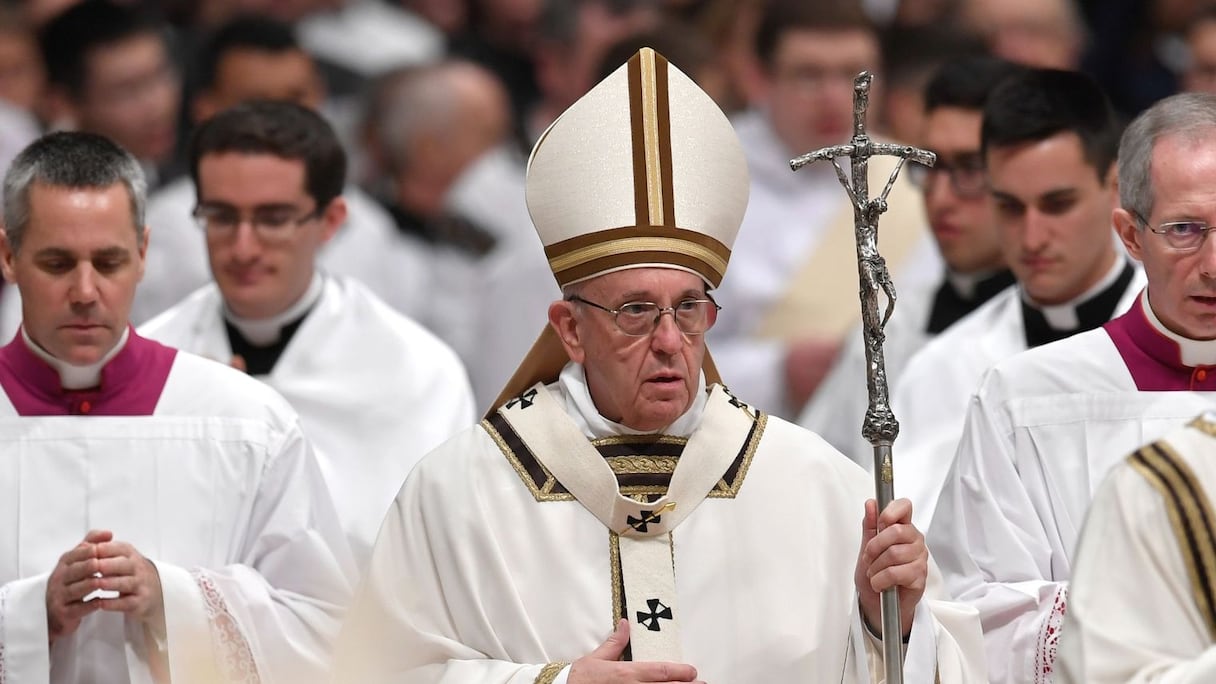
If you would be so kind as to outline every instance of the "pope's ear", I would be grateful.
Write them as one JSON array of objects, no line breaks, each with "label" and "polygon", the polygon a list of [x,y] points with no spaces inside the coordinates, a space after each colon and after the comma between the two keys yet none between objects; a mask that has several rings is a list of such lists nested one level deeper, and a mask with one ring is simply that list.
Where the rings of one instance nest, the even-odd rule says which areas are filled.
[{"label": "pope's ear", "polygon": [[585,356],[579,335],[578,327],[574,309],[576,303],[562,300],[551,303],[548,310],[548,317],[549,323],[559,338],[569,358],[577,363],[583,363]]}]

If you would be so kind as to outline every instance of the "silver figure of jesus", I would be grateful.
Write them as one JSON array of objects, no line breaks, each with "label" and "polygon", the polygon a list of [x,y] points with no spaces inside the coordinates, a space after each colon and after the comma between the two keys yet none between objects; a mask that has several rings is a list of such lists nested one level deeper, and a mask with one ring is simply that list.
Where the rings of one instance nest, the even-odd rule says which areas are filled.
[{"label": "silver figure of jesus", "polygon": [[[866,133],[866,115],[873,76],[864,70],[854,79],[853,136],[849,143],[825,148],[800,156],[789,163],[794,172],[813,161],[830,161],[853,205],[860,285],[860,298],[867,369],[868,407],[862,427],[862,434],[874,449],[876,496],[879,512],[884,511],[894,498],[891,448],[900,427],[890,407],[883,351],[884,329],[894,309],[896,298],[895,289],[885,262],[878,249],[878,223],[880,215],[888,209],[886,199],[903,165],[910,159],[932,167],[936,159],[935,154],[911,146],[873,142]],[[883,648],[887,684],[902,684],[902,633],[897,590],[892,588],[883,592],[881,599]],[[868,159],[876,154],[900,158],[881,194],[875,198],[869,198],[868,175]],[[851,182],[838,160],[845,157],[850,158]],[[879,314],[879,291],[887,300],[884,313]]]}]

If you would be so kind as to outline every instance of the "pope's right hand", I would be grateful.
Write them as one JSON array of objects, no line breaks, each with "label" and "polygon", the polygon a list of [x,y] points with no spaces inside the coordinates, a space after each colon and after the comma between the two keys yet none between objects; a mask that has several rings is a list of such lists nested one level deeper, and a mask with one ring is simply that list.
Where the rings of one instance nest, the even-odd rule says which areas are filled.
[{"label": "pope's right hand", "polygon": [[620,662],[619,659],[629,642],[629,622],[621,618],[615,631],[601,646],[572,664],[567,680],[568,684],[626,684],[692,682],[696,684],[706,684],[696,679],[697,675],[695,667],[686,664],[659,662]]},{"label": "pope's right hand", "polygon": [[100,564],[97,554],[97,545],[112,540],[112,532],[103,530],[91,530],[80,544],[62,555],[47,581],[46,600],[48,635],[51,643],[75,631],[84,617],[100,608],[99,601],[85,602],[81,600],[99,587],[100,579],[94,576],[99,572]]}]

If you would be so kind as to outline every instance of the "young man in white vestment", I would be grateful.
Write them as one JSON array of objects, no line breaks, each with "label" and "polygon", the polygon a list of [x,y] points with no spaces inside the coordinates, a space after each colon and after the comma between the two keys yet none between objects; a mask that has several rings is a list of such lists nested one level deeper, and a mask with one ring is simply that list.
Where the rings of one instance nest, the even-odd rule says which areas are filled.
[{"label": "young man in white vestment", "polygon": [[975,615],[945,600],[906,501],[896,501],[879,516],[866,496],[873,485],[863,471],[809,432],[754,409],[724,390],[705,350],[704,335],[719,313],[707,290],[720,283],[747,199],[747,167],[737,139],[717,105],[681,72],[647,47],[574,104],[544,134],[530,156],[527,202],[564,298],[548,306],[549,323],[484,422],[435,450],[412,472],[384,522],[355,614],[347,625],[337,671],[341,681],[499,683],[880,681],[882,669],[874,628],[880,624],[877,591],[898,586],[908,682],[971,682],[983,677]]},{"label": "young man in white vestment", "polygon": [[146,187],[138,161],[110,141],[85,133],[56,133],[34,142],[15,160],[4,181],[4,229],[0,260],[5,278],[21,287],[24,317],[20,331],[0,352],[0,680],[16,683],[279,682],[314,681],[329,667],[330,649],[354,582],[354,566],[312,451],[299,428],[295,412],[275,392],[225,366],[148,341],[131,330],[127,316],[143,267],[149,233],[143,222]]},{"label": "young man in white vestment", "polygon": [[[830,164],[817,164],[791,174],[788,160],[816,149],[849,142],[853,119],[853,80],[861,70],[878,71],[881,61],[878,33],[858,2],[807,2],[803,0],[771,0],[764,3],[755,45],[760,67],[752,78],[763,90],[763,103],[734,119],[751,173],[751,198],[733,254],[733,276],[724,283],[716,299],[733,314],[709,333],[719,364],[737,390],[759,408],[787,418],[796,417],[829,370],[838,350],[861,318],[853,280],[857,274],[853,209]],[[898,208],[884,215],[879,245],[899,287],[936,284],[943,265],[926,224],[921,195],[902,173],[890,190],[890,206]],[[869,161],[869,185],[876,190],[883,188],[897,160],[877,155]],[[878,72],[871,95],[871,123],[881,120],[876,106],[883,100],[884,78]]]},{"label": "young man in white vestment", "polygon": [[1216,524],[1212,495],[1216,490],[1216,413],[1207,412],[1137,451],[1113,467],[1092,500],[1077,545],[1070,595],[1059,647],[1057,681],[1081,684],[1143,684],[1149,682],[1216,682]]},{"label": "young man in white vestment", "polygon": [[[919,136],[926,148],[938,155],[933,168],[913,163],[904,168],[923,193],[926,216],[946,268],[940,283],[904,288],[898,282],[896,312],[885,327],[883,351],[888,382],[894,384],[911,357],[931,339],[1014,283],[1014,277],[1005,264],[983,166],[980,132],[984,102],[995,87],[1019,67],[991,56],[956,58],[939,68],[924,88],[924,124]],[[867,469],[873,469],[872,448],[860,432],[869,401],[866,380],[867,363],[860,325],[851,333],[833,367],[798,421]]]},{"label": "young man in white vestment", "polygon": [[985,371],[999,361],[1024,350],[1100,326],[1130,307],[1143,284],[1142,273],[1117,247],[1110,215],[1117,202],[1114,165],[1120,129],[1105,95],[1092,79],[1076,71],[1026,70],[1006,79],[992,93],[983,110],[981,145],[1002,251],[1017,280],[1017,287],[1007,289],[924,346],[909,361],[903,374],[893,382],[892,408],[901,424],[895,467],[897,494],[913,500],[918,526],[927,527],[962,432],[968,402]]},{"label": "young man in white vestment", "polygon": [[189,149],[189,169],[198,193],[195,214],[207,245],[214,280],[139,329],[144,336],[193,353],[234,364],[277,390],[299,413],[304,433],[317,448],[320,465],[360,567],[367,559],[384,515],[410,469],[427,452],[476,422],[472,392],[462,364],[450,348],[418,324],[393,310],[359,281],[326,273],[318,268],[318,253],[347,218],[343,195],[347,159],[334,130],[314,111],[286,102],[250,102],[215,115],[196,131]]},{"label": "young man in white vestment", "polygon": [[984,378],[970,404],[962,439],[927,535],[954,595],[975,605],[983,615],[991,679],[1000,682],[1050,681],[1063,616],[1068,612],[1068,583],[1077,537],[1092,494],[1112,466],[1131,451],[1191,419],[1216,402],[1216,241],[1208,239],[1209,221],[1216,220],[1211,199],[1216,179],[1216,96],[1183,95],[1163,100],[1139,116],[1124,133],[1118,155],[1120,207],[1113,212],[1114,225],[1129,255],[1142,263],[1148,284],[1127,312],[1099,328],[1019,354],[995,365]]},{"label": "young man in white vestment", "polygon": [[[292,27],[266,18],[240,17],[218,28],[198,52],[200,82],[189,108],[195,127],[218,113],[243,102],[258,99],[289,101],[325,113],[326,87],[312,56],[297,44]],[[430,284],[426,254],[419,246],[398,236],[390,215],[369,195],[351,183],[343,191],[347,206],[346,222],[320,252],[320,262],[331,272],[358,278],[382,299],[406,315],[417,317],[426,312],[427,300],[419,294]],[[191,215],[197,192],[187,175],[153,193],[149,202],[149,221],[157,227],[158,239],[151,244],[149,270],[131,316],[137,325],[145,323],[209,281],[207,249]]]}]

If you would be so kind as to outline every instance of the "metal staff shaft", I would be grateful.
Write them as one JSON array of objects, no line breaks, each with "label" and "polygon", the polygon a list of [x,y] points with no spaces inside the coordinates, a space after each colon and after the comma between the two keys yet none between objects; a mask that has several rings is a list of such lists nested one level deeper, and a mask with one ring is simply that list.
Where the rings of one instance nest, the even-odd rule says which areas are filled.
[{"label": "metal staff shaft", "polygon": [[[830,161],[853,204],[860,288],[859,288],[867,369],[868,407],[861,432],[873,447],[876,498],[880,514],[894,498],[893,485],[892,445],[898,434],[899,426],[890,407],[883,349],[884,327],[894,309],[896,293],[884,260],[878,251],[877,234],[879,216],[887,209],[886,199],[903,164],[910,159],[929,166],[935,162],[935,154],[909,146],[872,142],[866,132],[865,120],[872,77],[868,72],[861,72],[854,81],[854,134],[849,144],[828,147],[804,155],[789,162],[794,171],[815,161]],[[891,588],[881,593],[882,628],[884,663],[887,684],[903,684],[902,630],[897,588]],[[900,159],[879,197],[870,199],[868,183],[868,160],[873,155],[895,156]],[[851,178],[847,177],[838,160],[842,156],[851,160]],[[879,317],[879,292],[887,297],[886,311]]]}]

